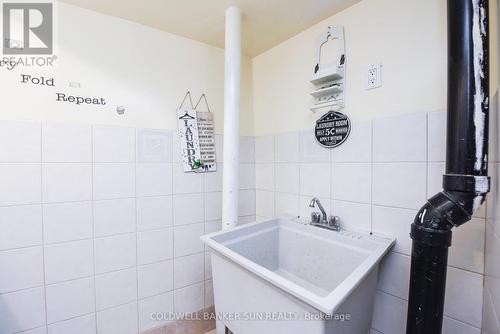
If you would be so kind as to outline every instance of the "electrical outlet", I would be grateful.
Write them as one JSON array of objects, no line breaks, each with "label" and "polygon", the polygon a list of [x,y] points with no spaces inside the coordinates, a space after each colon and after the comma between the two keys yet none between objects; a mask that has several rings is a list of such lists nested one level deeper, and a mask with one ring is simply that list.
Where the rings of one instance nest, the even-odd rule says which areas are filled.
[{"label": "electrical outlet", "polygon": [[378,63],[377,64],[373,64],[368,66],[366,72],[366,90],[368,90],[381,87],[382,86],[381,79],[381,65],[382,64]]}]

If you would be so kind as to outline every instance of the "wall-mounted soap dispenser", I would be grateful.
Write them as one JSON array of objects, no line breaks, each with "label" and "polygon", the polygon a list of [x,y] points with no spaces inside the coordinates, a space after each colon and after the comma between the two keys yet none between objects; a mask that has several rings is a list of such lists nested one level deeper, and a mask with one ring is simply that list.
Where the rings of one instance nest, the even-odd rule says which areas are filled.
[{"label": "wall-mounted soap dispenser", "polygon": [[[344,107],[345,75],[345,65],[346,61],[344,39],[344,28],[341,26],[335,26],[333,27],[328,27],[327,31],[318,37],[316,52],[316,58],[311,83],[316,87],[310,94],[315,98],[314,103],[310,109],[314,112],[321,109],[335,110],[339,110]],[[328,43],[334,41],[338,42],[338,47],[337,54],[333,56],[333,61],[327,63],[322,57],[322,48]]]}]

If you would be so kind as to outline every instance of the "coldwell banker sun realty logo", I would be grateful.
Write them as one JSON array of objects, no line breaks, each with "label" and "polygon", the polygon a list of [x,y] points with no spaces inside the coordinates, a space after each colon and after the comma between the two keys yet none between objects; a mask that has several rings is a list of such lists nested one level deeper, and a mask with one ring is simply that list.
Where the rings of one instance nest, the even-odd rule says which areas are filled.
[{"label": "coldwell banker sun realty logo", "polygon": [[38,2],[35,0],[29,2],[11,1],[2,1],[2,35],[3,57],[1,61],[5,63],[26,66],[51,66],[55,56],[53,56],[54,36],[54,4],[50,1]]}]

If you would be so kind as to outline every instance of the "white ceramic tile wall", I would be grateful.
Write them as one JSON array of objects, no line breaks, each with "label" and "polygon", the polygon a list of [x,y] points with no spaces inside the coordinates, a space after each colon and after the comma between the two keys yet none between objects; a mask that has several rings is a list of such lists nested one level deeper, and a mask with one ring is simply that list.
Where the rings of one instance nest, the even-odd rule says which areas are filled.
[{"label": "white ceramic tile wall", "polygon": [[[213,297],[209,254],[198,239],[202,234],[218,230],[221,224],[222,172],[222,137],[217,135],[218,172],[206,174],[187,174],[182,172],[178,156],[178,143],[169,131],[118,127],[0,121],[0,249],[0,333],[49,334],[83,333],[112,334],[136,333],[164,323],[151,320],[150,312],[195,311],[213,305]],[[251,137],[242,137],[241,192],[240,209],[242,213],[241,222],[255,221],[256,199],[255,140]],[[263,182],[274,189],[274,171]]]},{"label": "white ceramic tile wall", "polygon": [[500,130],[500,118],[498,114],[500,107],[500,91],[498,89],[495,96],[491,97],[490,112],[490,145],[489,149],[490,155],[489,174],[492,178],[491,183],[491,191],[488,197],[487,218],[485,248],[485,279],[483,305],[483,334],[500,334],[500,267],[499,263],[500,253],[500,153],[500,143],[498,142]]},{"label": "white ceramic tile wall", "polygon": [[[441,190],[441,177],[444,169],[446,120],[445,113],[441,111],[385,118],[372,121],[353,122],[351,136],[343,145],[334,149],[324,149],[315,142],[311,131],[256,137],[256,211],[259,219],[276,216],[300,216],[308,220],[311,210],[307,205],[313,196],[317,196],[332,213],[341,217],[342,224],[347,228],[355,229],[390,235],[397,238],[396,245],[381,265],[373,321],[373,333],[398,334],[405,332],[411,247],[410,226],[419,208],[424,204],[426,199]],[[474,220],[454,232],[453,246],[450,250],[448,283],[444,325],[444,333],[480,333],[481,321],[484,263],[484,239],[485,223],[483,209]],[[464,294],[464,286],[470,287]]]}]

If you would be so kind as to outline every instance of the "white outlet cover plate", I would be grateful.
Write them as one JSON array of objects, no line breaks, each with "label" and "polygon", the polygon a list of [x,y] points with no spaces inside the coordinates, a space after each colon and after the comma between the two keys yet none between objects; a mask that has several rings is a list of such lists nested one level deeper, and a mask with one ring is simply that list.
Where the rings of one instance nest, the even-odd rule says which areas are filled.
[{"label": "white outlet cover plate", "polygon": [[375,64],[371,64],[366,67],[365,76],[365,89],[368,90],[381,87],[382,86],[381,77],[381,70],[382,64],[380,63],[373,63]]}]

